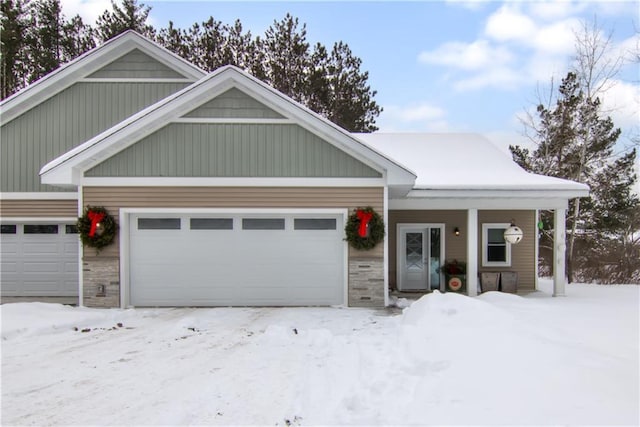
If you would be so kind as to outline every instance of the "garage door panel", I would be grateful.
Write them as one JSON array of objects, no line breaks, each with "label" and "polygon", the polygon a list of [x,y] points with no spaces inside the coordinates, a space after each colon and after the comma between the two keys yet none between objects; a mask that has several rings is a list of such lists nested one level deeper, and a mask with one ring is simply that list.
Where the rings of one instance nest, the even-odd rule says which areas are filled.
[{"label": "garage door panel", "polygon": [[[56,224],[48,223],[44,219],[42,224],[16,224],[14,234],[2,234],[2,243],[1,247],[2,263],[1,279],[2,285],[2,296],[78,296],[78,235],[64,232],[68,224],[60,223]],[[25,235],[25,230],[30,232]]]},{"label": "garage door panel", "polygon": [[[231,305],[332,305],[344,303],[344,244],[341,233],[342,216],[333,215],[329,221],[322,221],[334,228],[329,230],[294,230],[294,219],[301,215],[259,215],[232,215],[233,229],[192,229],[193,223],[198,227],[230,226],[229,216],[225,221],[207,220],[190,221],[204,215],[182,215],[180,230],[140,230],[137,226],[139,217],[150,215],[132,215],[130,221],[130,301],[132,305],[149,306],[202,305],[206,306]],[[244,228],[276,226],[283,229],[269,230]],[[307,221],[306,225],[316,226],[319,222]],[[248,216],[252,221],[242,221]]]}]

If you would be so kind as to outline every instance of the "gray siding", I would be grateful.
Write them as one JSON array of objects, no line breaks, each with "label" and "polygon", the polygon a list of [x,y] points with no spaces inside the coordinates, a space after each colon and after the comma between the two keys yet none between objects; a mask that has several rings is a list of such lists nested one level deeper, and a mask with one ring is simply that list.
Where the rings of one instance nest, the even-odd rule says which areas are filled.
[{"label": "gray siding", "polygon": [[284,117],[236,88],[232,88],[206,103],[183,116],[193,118],[282,118]]},{"label": "gray siding", "polygon": [[305,177],[381,177],[380,173],[297,125],[289,124],[211,124],[175,123],[167,126],[119,153],[87,172],[85,176],[98,177]]},{"label": "gray siding", "polygon": [[39,171],[45,164],[138,111],[183,88],[188,83],[77,83],[8,123],[3,123],[0,129],[0,190],[6,192],[57,191],[61,190],[40,184]]},{"label": "gray siding", "polygon": [[135,49],[115,60],[99,70],[87,77],[94,78],[186,78],[184,76],[139,50]]}]

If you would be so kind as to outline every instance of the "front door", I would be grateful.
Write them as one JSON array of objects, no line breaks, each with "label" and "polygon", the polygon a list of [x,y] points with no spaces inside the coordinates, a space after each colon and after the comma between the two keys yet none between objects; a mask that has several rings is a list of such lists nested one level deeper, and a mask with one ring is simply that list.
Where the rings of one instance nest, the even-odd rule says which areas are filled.
[{"label": "front door", "polygon": [[442,281],[440,269],[444,256],[444,224],[398,224],[398,230],[398,252],[397,257],[398,263],[398,290],[405,291],[417,291],[440,290],[442,286]]}]

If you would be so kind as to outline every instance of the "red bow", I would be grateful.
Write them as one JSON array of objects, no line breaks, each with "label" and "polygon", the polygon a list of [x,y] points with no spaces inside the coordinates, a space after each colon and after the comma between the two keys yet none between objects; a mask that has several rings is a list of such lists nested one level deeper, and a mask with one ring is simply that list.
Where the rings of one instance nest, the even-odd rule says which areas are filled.
[{"label": "red bow", "polygon": [[91,221],[91,225],[90,230],[88,234],[89,237],[94,237],[96,230],[97,226],[99,223],[106,215],[107,214],[93,211],[89,211],[87,214],[88,217]]},{"label": "red bow", "polygon": [[370,212],[366,212],[362,210],[358,209],[356,213],[357,216],[360,221],[359,231],[358,232],[359,236],[363,238],[367,236],[367,232],[368,224],[372,218],[374,213]]}]

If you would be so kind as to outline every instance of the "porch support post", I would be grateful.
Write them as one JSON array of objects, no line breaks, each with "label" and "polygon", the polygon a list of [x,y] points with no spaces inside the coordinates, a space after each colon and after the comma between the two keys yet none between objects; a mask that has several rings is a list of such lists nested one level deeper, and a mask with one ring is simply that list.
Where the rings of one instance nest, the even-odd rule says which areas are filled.
[{"label": "porch support post", "polygon": [[478,209],[468,209],[467,214],[467,274],[466,278],[467,292],[467,296],[477,296],[478,280]]},{"label": "porch support post", "polygon": [[553,289],[553,296],[565,296],[565,285],[566,281],[565,274],[566,232],[566,209],[555,209],[554,214],[554,261],[553,272],[554,276]]}]

